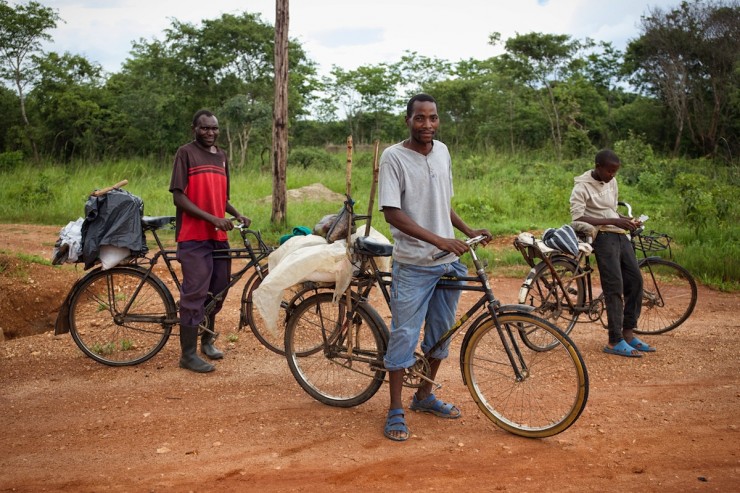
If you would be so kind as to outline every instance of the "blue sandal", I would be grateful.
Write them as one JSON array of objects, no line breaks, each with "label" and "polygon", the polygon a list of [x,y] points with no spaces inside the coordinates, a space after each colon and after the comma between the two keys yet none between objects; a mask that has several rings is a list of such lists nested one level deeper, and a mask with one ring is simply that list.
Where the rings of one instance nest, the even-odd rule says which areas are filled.
[{"label": "blue sandal", "polygon": [[461,411],[455,406],[437,399],[433,393],[428,395],[425,399],[419,401],[414,393],[414,395],[410,407],[410,409],[415,411],[431,413],[439,417],[450,419],[455,419],[461,417]]},{"label": "blue sandal", "polygon": [[653,347],[648,344],[642,341],[636,337],[634,337],[627,343],[633,348],[643,352],[655,352],[657,348]]},{"label": "blue sandal", "polygon": [[[387,418],[384,430],[384,435],[391,440],[396,441],[406,441],[410,435],[405,421],[404,410],[399,408],[400,409],[392,409],[388,411]],[[393,432],[400,432],[402,435],[394,435]]]},{"label": "blue sandal", "polygon": [[630,345],[624,340],[622,340],[611,349],[608,345],[603,348],[603,350],[605,353],[617,355],[626,357],[639,358],[643,356],[639,353],[635,354],[632,352],[637,349]]}]

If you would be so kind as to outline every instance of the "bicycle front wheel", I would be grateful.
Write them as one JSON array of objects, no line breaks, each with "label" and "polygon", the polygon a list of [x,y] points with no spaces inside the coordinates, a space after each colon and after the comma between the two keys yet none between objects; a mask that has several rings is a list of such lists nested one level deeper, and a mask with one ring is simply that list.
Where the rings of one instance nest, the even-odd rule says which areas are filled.
[{"label": "bicycle front wheel", "polygon": [[696,282],[687,270],[674,262],[659,258],[645,258],[640,260],[639,265],[643,280],[643,294],[641,314],[634,332],[640,334],[658,334],[667,332],[674,329],[683,323],[692,313],[696,305],[698,295]]},{"label": "bicycle front wheel", "polygon": [[247,282],[243,290],[241,302],[240,330],[247,324],[256,338],[266,348],[280,355],[285,356],[284,344],[286,323],[292,312],[298,304],[310,296],[328,288],[321,287],[309,282],[300,284],[285,290],[281,304],[275,332],[268,330],[266,324],[254,302],[253,295],[254,291],[260,286],[268,272],[267,266],[263,266],[261,272],[255,272]]},{"label": "bicycle front wheel", "polygon": [[[588,396],[588,377],[584,361],[579,352],[568,336],[555,326],[534,315],[523,313],[511,313],[498,316],[501,332],[490,318],[477,327],[466,338],[461,349],[464,380],[473,398],[481,411],[499,427],[514,434],[531,438],[549,437],[565,430],[575,422],[585,407]],[[552,349],[544,351],[530,347],[526,340],[535,341],[536,346],[553,345]]]},{"label": "bicycle front wheel", "polygon": [[255,271],[245,285],[242,295],[241,303],[240,330],[247,324],[254,335],[261,344],[269,350],[281,355],[285,355],[283,347],[285,322],[285,318],[282,312],[277,321],[277,330],[274,334],[266,328],[266,325],[254,304],[253,297],[253,293],[261,284],[264,278],[268,273],[268,269],[265,264],[260,272]]},{"label": "bicycle front wheel", "polygon": [[352,316],[349,320],[345,298],[334,304],[332,293],[319,293],[300,303],[292,313],[287,325],[285,335],[285,349],[289,367],[298,384],[312,397],[325,404],[340,407],[350,407],[358,405],[370,399],[381,386],[385,376],[383,361],[388,339],[388,332],[383,321],[374,309],[362,304],[355,304]]},{"label": "bicycle front wheel", "polygon": [[154,356],[167,342],[177,317],[176,307],[169,292],[160,280],[151,276],[145,277],[145,272],[131,267],[115,267],[110,269],[95,271],[82,279],[70,302],[70,332],[76,344],[88,356],[101,363],[112,366],[124,366],[140,364]]}]

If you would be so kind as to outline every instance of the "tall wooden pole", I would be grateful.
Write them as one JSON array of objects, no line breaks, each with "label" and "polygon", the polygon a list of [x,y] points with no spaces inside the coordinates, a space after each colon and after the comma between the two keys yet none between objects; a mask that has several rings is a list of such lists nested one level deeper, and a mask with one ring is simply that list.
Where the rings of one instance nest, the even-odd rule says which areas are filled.
[{"label": "tall wooden pole", "polygon": [[286,180],[288,145],[288,52],[289,0],[276,0],[275,45],[274,52],[275,88],[273,122],[273,149],[272,158],[273,176],[272,211],[271,220],[272,224],[285,225],[287,221],[287,195]]}]

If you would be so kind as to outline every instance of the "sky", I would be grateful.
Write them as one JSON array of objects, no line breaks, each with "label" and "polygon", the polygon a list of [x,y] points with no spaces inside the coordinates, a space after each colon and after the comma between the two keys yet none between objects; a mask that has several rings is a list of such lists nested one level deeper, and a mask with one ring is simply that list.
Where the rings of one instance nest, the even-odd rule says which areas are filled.
[{"label": "sky", "polygon": [[[289,37],[299,41],[310,58],[318,64],[319,75],[328,75],[333,65],[352,71],[359,66],[398,62],[406,51],[455,62],[472,58],[481,60],[503,53],[502,47],[489,46],[489,34],[500,32],[503,40],[516,35],[534,32],[571,35],[574,39],[591,38],[598,41],[609,41],[622,51],[630,40],[639,36],[639,19],[654,7],[669,9],[679,5],[679,0],[426,0],[290,0]],[[83,55],[89,60],[99,63],[108,72],[118,72],[129,55],[133,40],[164,40],[164,30],[172,25],[172,19],[197,25],[204,19],[218,19],[222,14],[259,13],[262,20],[275,25],[275,0],[38,0],[41,4],[56,9],[63,21],[50,33],[54,41],[43,46],[45,50]],[[10,0],[9,5],[27,3]]]}]

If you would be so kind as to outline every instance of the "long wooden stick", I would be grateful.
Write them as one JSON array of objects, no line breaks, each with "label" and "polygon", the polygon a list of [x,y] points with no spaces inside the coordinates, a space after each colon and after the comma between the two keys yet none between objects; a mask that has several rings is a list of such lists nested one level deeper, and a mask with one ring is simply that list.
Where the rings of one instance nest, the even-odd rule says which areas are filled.
[{"label": "long wooden stick", "polygon": [[[352,168],[353,146],[352,136],[350,135],[347,139],[347,152],[346,175],[346,200],[351,201],[351,182]],[[352,232],[351,227],[353,219],[349,209],[346,220],[347,222],[347,252],[350,253],[350,245]],[[351,207],[351,203],[347,205]]]},{"label": "long wooden stick", "polygon": [[119,182],[112,186],[97,190],[91,193],[91,196],[99,197],[115,189],[120,188],[128,184],[128,180],[123,180]]},{"label": "long wooden stick", "polygon": [[[349,202],[351,199],[351,180],[352,158],[353,145],[352,136],[350,135],[347,139],[347,152],[346,175],[346,201]],[[347,225],[346,250],[347,258],[351,260],[351,244],[352,226],[352,209],[349,210],[345,210]],[[351,282],[345,291],[346,299],[346,304],[348,315],[352,315],[353,311],[351,292]],[[352,341],[351,337],[349,341],[350,345],[349,350],[352,351]],[[345,203],[345,209],[351,206],[349,203]]]},{"label": "long wooden stick", "polygon": [[374,141],[373,175],[373,180],[371,186],[371,190],[368,203],[368,209],[366,226],[364,236],[369,236],[371,225],[374,203],[375,196],[378,180],[379,169],[378,165],[379,151],[379,140]]}]

